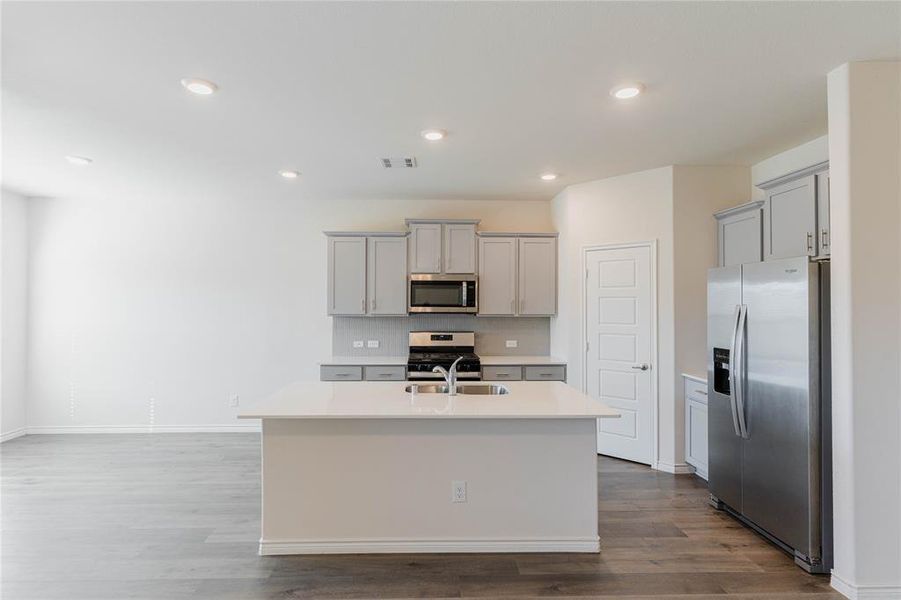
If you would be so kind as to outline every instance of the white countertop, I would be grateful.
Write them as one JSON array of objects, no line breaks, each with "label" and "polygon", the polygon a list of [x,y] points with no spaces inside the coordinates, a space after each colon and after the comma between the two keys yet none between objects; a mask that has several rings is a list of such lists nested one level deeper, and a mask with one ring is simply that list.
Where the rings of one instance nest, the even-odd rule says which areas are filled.
[{"label": "white countertop", "polygon": [[487,366],[530,365],[566,365],[566,361],[559,358],[550,356],[530,355],[515,356],[507,355],[479,355],[480,359],[481,365]]},{"label": "white countertop", "polygon": [[706,377],[702,377],[695,375],[687,373],[682,373],[682,377],[693,380],[697,382],[706,384],[707,382]]},{"label": "white countertop", "polygon": [[[333,356],[318,363],[323,366],[406,366],[408,356]],[[479,355],[481,364],[485,366],[538,365],[566,365],[567,361],[556,357],[535,355],[512,356],[508,355]]]},{"label": "white countertop", "polygon": [[237,418],[306,419],[394,419],[398,418],[425,419],[458,419],[462,418],[499,419],[533,419],[616,418],[621,413],[561,382],[509,382],[504,384],[511,392],[505,395],[459,395],[451,397],[445,394],[413,394],[404,391],[409,382],[365,382],[297,382],[240,412]]},{"label": "white countertop", "polygon": [[349,357],[333,356],[326,360],[320,362],[320,366],[406,366],[408,361],[408,356],[359,356]]}]

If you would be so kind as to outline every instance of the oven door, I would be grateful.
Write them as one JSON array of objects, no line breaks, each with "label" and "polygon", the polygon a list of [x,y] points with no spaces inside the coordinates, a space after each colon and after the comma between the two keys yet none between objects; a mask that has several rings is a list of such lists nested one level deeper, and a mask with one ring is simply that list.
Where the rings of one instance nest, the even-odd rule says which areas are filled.
[{"label": "oven door", "polygon": [[477,313],[477,281],[474,277],[464,278],[456,276],[421,274],[411,275],[409,287],[409,313]]}]

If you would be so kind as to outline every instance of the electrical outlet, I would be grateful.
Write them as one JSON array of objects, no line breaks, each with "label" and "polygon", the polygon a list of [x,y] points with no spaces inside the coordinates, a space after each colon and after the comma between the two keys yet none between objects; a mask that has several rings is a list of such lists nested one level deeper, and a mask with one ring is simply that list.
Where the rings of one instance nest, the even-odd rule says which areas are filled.
[{"label": "electrical outlet", "polygon": [[239,395],[235,394],[230,397],[230,406],[234,407],[238,407],[239,405]]},{"label": "electrical outlet", "polygon": [[506,340],[505,344],[506,348],[517,348],[518,346],[518,340]]},{"label": "electrical outlet", "polygon": [[353,348],[363,348],[364,346],[364,341],[362,340],[354,340],[353,343]]},{"label": "electrical outlet", "polygon": [[452,481],[452,503],[462,503],[467,502],[467,489],[465,481]]},{"label": "electrical outlet", "polygon": [[368,340],[367,343],[367,347],[370,348],[379,348],[379,340]]}]

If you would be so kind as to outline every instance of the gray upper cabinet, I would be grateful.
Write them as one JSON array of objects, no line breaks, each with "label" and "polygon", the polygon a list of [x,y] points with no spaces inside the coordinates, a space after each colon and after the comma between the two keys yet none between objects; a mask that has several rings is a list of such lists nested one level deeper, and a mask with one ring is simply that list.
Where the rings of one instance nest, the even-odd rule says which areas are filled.
[{"label": "gray upper cabinet", "polygon": [[495,315],[510,316],[515,315],[517,271],[516,267],[517,245],[517,237],[480,237],[479,242],[479,315]]},{"label": "gray upper cabinet", "polygon": [[793,257],[806,256],[816,259],[828,258],[830,254],[831,238],[829,218],[829,179],[828,162],[823,162],[757,185],[767,193],[764,205],[764,260],[774,260]]},{"label": "gray upper cabinet", "polygon": [[815,256],[816,252],[816,195],[815,176],[810,175],[775,186],[767,190],[764,212],[765,216],[765,243],[766,259],[771,260],[808,255]]},{"label": "gray upper cabinet", "polygon": [[329,315],[364,315],[366,311],[366,238],[359,236],[330,236],[328,238],[328,289],[327,294]]},{"label": "gray upper cabinet", "polygon": [[410,234],[409,245],[410,273],[441,273],[442,235],[442,225],[438,223],[409,223]]},{"label": "gray upper cabinet", "polygon": [[759,262],[763,260],[763,201],[758,201],[745,204],[719,212],[714,215],[717,222],[717,266],[729,266],[752,262]]},{"label": "gray upper cabinet", "polygon": [[831,239],[830,220],[830,182],[828,169],[815,173],[816,181],[817,213],[817,226],[818,230],[817,245],[818,251],[817,258],[828,258],[830,255]]},{"label": "gray upper cabinet", "polygon": [[444,273],[455,274],[461,273],[468,274],[476,272],[476,228],[474,223],[448,223],[443,225],[444,243]]},{"label": "gray upper cabinet", "polygon": [[476,246],[476,228],[479,220],[429,220],[407,219],[407,225],[410,231],[409,248],[410,273],[437,274],[475,274],[477,265]]},{"label": "gray upper cabinet", "polygon": [[407,316],[407,232],[389,233],[358,233],[326,232],[328,247],[328,291],[328,314],[334,316],[359,316],[368,315],[391,316]]},{"label": "gray upper cabinet", "polygon": [[557,237],[520,237],[518,241],[519,245],[518,262],[519,279],[518,292],[518,314],[525,316],[534,316],[555,315],[557,308]]},{"label": "gray upper cabinet", "polygon": [[407,312],[407,242],[406,235],[367,237],[367,248],[368,314],[384,316],[405,316]]}]

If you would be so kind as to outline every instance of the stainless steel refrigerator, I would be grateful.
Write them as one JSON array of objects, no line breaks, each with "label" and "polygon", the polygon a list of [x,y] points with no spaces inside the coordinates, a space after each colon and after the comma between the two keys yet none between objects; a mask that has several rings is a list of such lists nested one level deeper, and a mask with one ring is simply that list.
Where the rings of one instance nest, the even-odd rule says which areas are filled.
[{"label": "stainless steel refrigerator", "polygon": [[710,269],[708,276],[708,457],[710,498],[717,507],[726,510],[795,556],[795,563],[811,572],[828,572],[832,563],[831,492],[831,429],[829,321],[829,262],[815,263],[805,257]]}]

